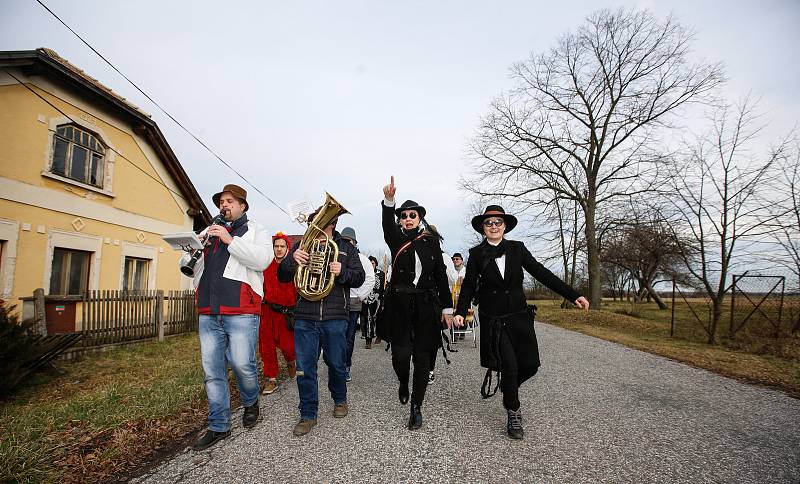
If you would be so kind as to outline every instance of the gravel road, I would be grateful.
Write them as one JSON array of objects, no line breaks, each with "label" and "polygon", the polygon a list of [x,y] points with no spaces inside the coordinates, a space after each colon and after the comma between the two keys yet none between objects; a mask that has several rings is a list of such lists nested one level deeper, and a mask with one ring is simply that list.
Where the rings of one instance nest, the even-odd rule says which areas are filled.
[{"label": "gravel road", "polygon": [[800,401],[780,392],[743,383],[666,359],[546,324],[536,323],[543,365],[538,374],[520,389],[526,436],[522,441],[511,441],[505,434],[506,417],[500,395],[483,401],[478,393],[483,374],[478,363],[478,349],[460,343],[450,366],[438,359],[436,382],[429,388],[423,408],[424,427],[413,432],[406,429],[408,406],[400,406],[389,355],[381,348],[363,349],[363,339],[356,342],[352,382],[348,384],[349,417],[336,420],[325,380],[327,372],[321,370],[319,423],[307,436],[294,437],[291,430],[299,417],[297,388],[294,382],[284,382],[276,393],[261,397],[261,422],[250,431],[241,428],[241,409],[235,413],[233,435],[205,452],[185,451],[139,478],[138,482],[398,482],[677,482],[800,483]]}]

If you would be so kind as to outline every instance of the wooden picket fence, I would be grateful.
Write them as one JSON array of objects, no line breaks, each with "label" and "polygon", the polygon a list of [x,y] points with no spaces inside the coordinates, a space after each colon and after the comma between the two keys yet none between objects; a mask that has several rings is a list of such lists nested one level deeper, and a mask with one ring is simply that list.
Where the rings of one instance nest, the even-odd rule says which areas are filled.
[{"label": "wooden picket fence", "polygon": [[84,293],[82,301],[82,347],[99,346],[155,338],[162,340],[167,335],[195,331],[198,327],[198,317],[195,307],[195,291],[138,291],[97,290]]}]

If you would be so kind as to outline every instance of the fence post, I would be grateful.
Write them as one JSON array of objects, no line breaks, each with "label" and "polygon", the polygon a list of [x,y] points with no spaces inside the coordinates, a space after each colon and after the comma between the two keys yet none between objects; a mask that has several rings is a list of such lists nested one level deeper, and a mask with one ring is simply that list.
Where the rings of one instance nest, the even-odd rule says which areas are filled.
[{"label": "fence post", "polygon": [[41,287],[34,290],[34,317],[36,321],[36,334],[44,336],[47,336],[45,301],[44,291]]},{"label": "fence post", "polygon": [[675,299],[676,285],[676,281],[673,276],[672,285],[672,291],[671,314],[671,320],[670,333],[670,337],[674,337],[674,332],[675,310]]},{"label": "fence post", "polygon": [[729,338],[732,339],[734,338],[734,320],[735,304],[736,286],[737,276],[733,274],[731,297],[730,321],[729,334]]},{"label": "fence post", "polygon": [[165,321],[164,316],[164,294],[163,290],[158,290],[156,293],[156,312],[158,332],[158,341],[160,342],[164,341],[165,336],[164,325]]}]

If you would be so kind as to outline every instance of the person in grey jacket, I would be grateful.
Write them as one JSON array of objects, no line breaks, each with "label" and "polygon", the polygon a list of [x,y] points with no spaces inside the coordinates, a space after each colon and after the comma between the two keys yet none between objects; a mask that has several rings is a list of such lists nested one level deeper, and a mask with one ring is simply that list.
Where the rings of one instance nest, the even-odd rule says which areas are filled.
[{"label": "person in grey jacket", "polygon": [[[359,320],[362,315],[362,305],[372,291],[375,281],[375,276],[372,264],[366,255],[359,253],[359,257],[365,272],[365,281],[360,287],[351,289],[349,303],[349,311],[347,333],[347,352],[346,359],[347,373],[346,382],[351,381],[351,373],[352,359],[355,343],[355,336]],[[357,247],[357,241],[354,229],[350,227],[345,227],[341,233],[341,237],[346,240],[355,247]]]},{"label": "person in grey jacket", "polygon": [[[300,403],[300,419],[292,432],[297,436],[307,434],[317,422],[318,402],[317,366],[321,348],[324,352],[323,358],[328,368],[328,387],[335,404],[333,417],[342,418],[348,414],[346,377],[347,373],[346,362],[347,341],[346,335],[349,313],[349,294],[351,288],[361,286],[365,279],[365,272],[360,259],[358,249],[340,236],[335,230],[336,220],[322,230],[337,244],[339,251],[338,260],[330,263],[330,272],[336,276],[332,291],[320,301],[312,301],[299,296],[295,309],[295,346],[297,366],[297,381]],[[310,255],[297,244],[289,256],[284,259],[278,269],[278,279],[283,282],[292,281],[299,265],[307,265]],[[314,219],[311,215],[309,223]]]}]

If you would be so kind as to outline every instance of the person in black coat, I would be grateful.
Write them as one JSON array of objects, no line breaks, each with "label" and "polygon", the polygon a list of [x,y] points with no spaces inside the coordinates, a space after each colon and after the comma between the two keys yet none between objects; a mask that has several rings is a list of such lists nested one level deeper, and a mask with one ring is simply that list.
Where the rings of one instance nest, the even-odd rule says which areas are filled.
[{"label": "person in black coat", "polygon": [[426,215],[426,210],[415,202],[408,200],[395,210],[395,197],[396,189],[393,176],[390,184],[384,187],[384,200],[382,204],[382,224],[384,237],[392,256],[392,274],[386,291],[384,305],[378,317],[377,326],[377,336],[391,344],[393,368],[399,380],[398,394],[401,404],[407,403],[409,398],[409,374],[412,355],[414,363],[410,413],[408,427],[413,430],[422,427],[421,407],[427,386],[431,359],[442,345],[441,334],[442,328],[441,321],[443,313],[448,326],[452,324],[452,302],[438,234],[425,232],[420,224]]},{"label": "person in black coat", "polygon": [[455,327],[463,326],[467,312],[473,299],[477,300],[481,325],[480,340],[480,365],[488,369],[481,392],[485,399],[491,396],[491,372],[496,371],[508,416],[507,431],[511,438],[522,439],[524,435],[521,420],[522,415],[518,395],[519,386],[537,372],[540,365],[538,345],[533,322],[533,315],[528,309],[523,287],[523,269],[552,290],[582,309],[588,310],[589,302],[537,261],[522,242],[504,239],[504,234],[509,232],[517,225],[517,219],[498,205],[489,205],[484,213],[471,219],[473,228],[486,237],[481,243],[471,249],[454,319]]}]

